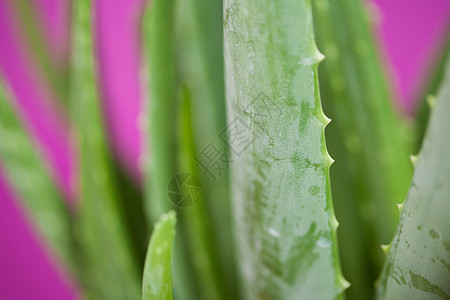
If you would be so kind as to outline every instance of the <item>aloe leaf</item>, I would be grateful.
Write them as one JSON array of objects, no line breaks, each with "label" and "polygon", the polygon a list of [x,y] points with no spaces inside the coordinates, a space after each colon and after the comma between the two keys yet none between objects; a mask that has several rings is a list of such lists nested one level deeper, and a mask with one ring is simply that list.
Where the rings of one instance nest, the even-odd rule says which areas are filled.
[{"label": "aloe leaf", "polygon": [[334,216],[329,184],[329,168],[332,162],[325,145],[324,128],[329,121],[322,112],[319,94],[317,67],[323,57],[317,49],[314,38],[310,1],[278,1],[228,0],[224,2],[226,88],[228,111],[230,146],[233,151],[232,183],[239,262],[242,274],[245,299],[331,299],[339,297],[347,284],[340,273],[336,237],[337,222]]},{"label": "aloe leaf", "polygon": [[[161,214],[167,212],[171,208],[167,195],[167,185],[172,176],[177,174],[175,158],[176,159],[175,139],[176,133],[176,115],[177,85],[174,55],[173,27],[174,1],[154,0],[147,9],[143,17],[143,44],[145,49],[147,64],[146,68],[149,84],[148,118],[149,127],[146,172],[146,185],[145,194],[146,214],[151,222],[156,222]],[[179,245],[175,249],[173,284],[175,294],[183,295],[184,299],[198,299],[195,289],[193,279],[189,274],[186,254],[183,253]],[[182,243],[181,236],[177,234],[178,245]]]},{"label": "aloe leaf", "polygon": [[407,158],[413,153],[411,140],[404,121],[398,116],[393,104],[372,36],[368,15],[361,0],[337,1],[319,0],[313,2],[313,7],[316,35],[319,49],[324,52],[326,58],[319,68],[320,78],[320,89],[325,113],[334,121],[327,128],[327,143],[331,155],[336,161],[331,170],[331,185],[336,214],[340,224],[338,231],[339,246],[344,275],[352,284],[346,294],[351,299],[369,299],[374,292],[373,284],[378,276],[384,257],[379,245],[390,243],[398,221],[398,210],[396,204],[401,203],[406,194],[412,173],[412,166]]},{"label": "aloe leaf", "polygon": [[34,59],[34,61],[41,70],[46,79],[48,84],[57,95],[60,100],[65,102],[67,99],[67,72],[66,65],[56,65],[52,56],[52,52],[40,18],[36,12],[37,8],[37,4],[27,0],[19,0],[11,2],[11,3],[18,20],[24,39],[27,44],[29,52]]},{"label": "aloe leaf", "polygon": [[[221,0],[189,0],[185,1],[177,1],[176,14],[176,25],[177,49],[184,49],[177,52],[180,63],[180,76],[189,87],[191,95],[192,115],[196,152],[195,157],[201,158],[204,150],[213,142],[218,151],[228,156],[228,148],[218,137],[219,133],[226,127],[223,58],[223,20],[222,16],[223,4]],[[219,243],[218,250],[225,267],[225,275],[233,300],[237,297],[236,267],[232,234],[231,217],[231,206],[228,188],[228,176],[227,169],[213,172],[214,178],[204,172],[200,172],[199,176],[208,210],[212,216],[212,226]]]},{"label": "aloe leaf", "polygon": [[[144,43],[148,54],[149,94],[150,163],[148,169],[148,213],[154,221],[157,215],[167,211],[174,205],[169,201],[168,192],[168,185],[174,177],[181,173],[196,174],[195,158],[195,147],[193,137],[190,94],[189,89],[182,82],[179,71],[179,63],[174,50],[176,41],[174,23],[175,4],[171,1],[157,1],[152,2],[149,16],[144,18]],[[177,297],[196,299],[224,299],[227,294],[226,284],[220,279],[223,272],[217,254],[215,237],[212,231],[212,224],[205,201],[201,199],[192,207],[177,210],[180,222],[179,229],[180,241],[175,249],[174,292]]]},{"label": "aloe leaf", "polygon": [[176,71],[174,40],[174,0],[163,1],[155,0],[151,4],[143,20],[143,41],[147,55],[149,88],[148,113],[150,154],[148,184],[150,186],[147,204],[148,215],[155,221],[164,213],[170,209],[170,203],[167,198],[167,184],[172,176],[176,175],[176,139],[176,125],[176,111],[178,95],[178,81]]},{"label": "aloe leaf", "polygon": [[379,282],[378,293],[378,299],[450,299],[450,220],[448,216],[450,209],[450,141],[448,133],[450,129],[450,119],[447,115],[450,111],[450,61],[446,67],[445,76],[432,112],[429,125],[415,168],[414,175],[410,189],[401,213],[400,222]]},{"label": "aloe leaf", "polygon": [[162,216],[156,224],[148,247],[146,260],[144,268],[143,281],[143,295],[142,299],[146,300],[155,299],[161,300],[166,299],[168,300],[173,299],[172,284],[172,254],[175,235],[176,215],[174,211],[171,211]]},{"label": "aloe leaf", "polygon": [[[449,60],[450,52],[450,34],[447,35],[447,39],[445,47],[442,51],[441,55],[436,59],[431,78],[428,81],[426,89],[422,97],[422,101],[419,106],[418,111],[416,115],[415,121],[416,133],[416,143],[418,148],[422,144],[431,111],[430,107],[431,103],[435,100],[433,95],[436,95],[438,89],[442,81],[445,71],[446,62]],[[415,151],[416,154],[418,151]]]},{"label": "aloe leaf", "polygon": [[[218,243],[212,227],[212,219],[209,213],[205,197],[203,194],[203,186],[199,185],[201,191],[196,204],[189,208],[180,212],[180,217],[183,221],[182,225],[185,231],[187,237],[185,249],[190,253],[193,269],[196,275],[200,297],[203,299],[230,299],[232,292],[230,291],[223,272],[224,268],[220,261],[219,255]],[[191,95],[189,89],[185,86],[181,86],[180,97],[181,100],[178,121],[178,137],[177,160],[179,170],[187,172],[197,178],[199,177],[197,163],[194,157],[196,154],[193,132],[193,124],[191,106]]]},{"label": "aloe leaf", "polygon": [[138,299],[140,295],[140,281],[138,277],[139,272],[129,237],[127,233],[123,213],[112,176],[111,158],[106,137],[100,102],[98,95],[94,54],[91,16],[92,12],[91,1],[87,0],[73,1],[73,21],[72,26],[73,48],[69,90],[69,110],[74,126],[74,133],[77,138],[80,163],[79,177],[81,206],[77,221],[77,238],[79,239],[84,261],[83,268],[83,282],[87,288],[87,292],[91,297],[101,299]]},{"label": "aloe leaf", "polygon": [[0,78],[0,158],[2,167],[5,171],[8,181],[20,195],[30,219],[34,221],[40,232],[60,259],[75,273],[77,272],[71,224],[71,217],[67,207],[54,181],[51,177],[49,168],[45,163],[37,145],[29,136],[16,108],[12,102],[11,93],[7,90],[5,82]]}]

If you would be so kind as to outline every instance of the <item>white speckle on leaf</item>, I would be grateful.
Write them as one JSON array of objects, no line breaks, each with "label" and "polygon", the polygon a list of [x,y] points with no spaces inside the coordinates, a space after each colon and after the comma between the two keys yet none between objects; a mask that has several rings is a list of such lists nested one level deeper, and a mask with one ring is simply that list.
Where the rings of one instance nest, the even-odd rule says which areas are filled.
[{"label": "white speckle on leaf", "polygon": [[323,248],[327,248],[331,246],[331,241],[329,239],[322,237],[318,240],[317,239],[316,245],[319,247]]},{"label": "white speckle on leaf", "polygon": [[280,237],[280,233],[276,230],[274,228],[270,228],[267,230],[270,235],[276,237]]}]

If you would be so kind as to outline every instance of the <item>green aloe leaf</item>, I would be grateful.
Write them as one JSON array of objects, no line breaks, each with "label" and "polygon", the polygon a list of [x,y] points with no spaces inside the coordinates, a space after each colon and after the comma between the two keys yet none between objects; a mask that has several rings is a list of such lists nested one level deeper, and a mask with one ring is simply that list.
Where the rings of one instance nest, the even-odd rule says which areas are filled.
[{"label": "green aloe leaf", "polygon": [[71,225],[71,217],[67,207],[50,173],[49,167],[45,163],[42,155],[36,142],[31,139],[22,121],[16,108],[12,102],[11,94],[7,89],[5,83],[0,77],[0,160],[8,181],[18,193],[25,206],[27,213],[37,226],[40,232],[58,256],[73,272],[77,273]]},{"label": "green aloe leaf", "polygon": [[[149,14],[144,17],[144,43],[148,57],[149,99],[149,132],[150,152],[147,181],[148,189],[147,202],[149,215],[153,221],[161,214],[166,212],[175,205],[170,202],[168,195],[169,183],[180,175],[187,178],[196,178],[195,153],[195,145],[192,124],[190,89],[183,81],[180,71],[180,62],[175,54],[176,40],[174,17],[176,6],[174,1],[156,0],[151,3]],[[225,299],[227,294],[226,283],[221,279],[223,272],[217,253],[217,244],[213,229],[212,223],[205,200],[202,198],[191,207],[177,209],[179,220],[179,242],[175,248],[174,291],[176,297],[187,299]]]},{"label": "green aloe leaf", "polygon": [[[449,60],[450,54],[450,28],[449,30],[449,34],[447,34],[447,39],[445,47],[442,51],[441,55],[434,61],[434,67],[432,73],[432,75],[428,81],[426,87],[426,89],[422,96],[422,101],[419,105],[415,120],[416,138],[416,144],[419,149],[421,144],[422,144],[431,111],[430,107],[431,103],[435,101],[435,96],[442,81],[445,71],[446,62]],[[417,153],[418,151],[413,152]]]},{"label": "green aloe leaf", "polygon": [[[224,86],[223,51],[223,4],[221,0],[189,0],[185,1],[177,1],[176,14],[176,27],[177,49],[184,49],[176,53],[180,63],[180,76],[189,88],[191,94],[192,116],[195,143],[197,151],[195,157],[202,158],[202,154],[212,142],[215,148],[221,153],[228,157],[228,148],[218,137],[219,133],[226,127],[226,116]],[[226,285],[231,286],[228,290],[233,293],[229,297],[237,298],[237,281],[232,232],[231,206],[228,188],[228,170],[214,170],[209,174],[200,168],[199,177],[201,182],[205,201],[209,212],[212,216],[214,234],[218,239],[219,244],[218,251],[225,268]]]},{"label": "green aloe leaf", "polygon": [[[196,187],[199,194],[195,205],[179,212],[180,217],[183,221],[183,226],[187,238],[184,249],[190,253],[193,269],[197,277],[197,288],[202,299],[230,299],[232,293],[229,289],[228,284],[225,279],[224,268],[220,261],[219,255],[218,240],[214,234],[212,218],[209,213],[206,198],[203,193],[203,187],[200,181]],[[196,154],[191,106],[191,96],[189,88],[182,86],[180,93],[180,108],[177,125],[178,140],[179,146],[177,149],[177,161],[179,170],[186,172],[195,178],[199,178],[197,162],[194,158]],[[185,194],[193,192],[192,190],[184,191]]]},{"label": "green aloe leaf", "polygon": [[331,185],[336,214],[340,224],[338,231],[339,246],[344,275],[352,284],[346,293],[350,299],[370,299],[374,291],[373,285],[381,269],[384,257],[379,245],[387,244],[392,240],[398,220],[398,210],[396,204],[402,202],[406,194],[412,174],[412,167],[408,156],[413,153],[412,143],[404,121],[398,116],[393,104],[371,31],[369,17],[361,0],[318,0],[312,1],[316,35],[319,49],[324,52],[326,58],[319,68],[320,88],[325,113],[334,121],[327,127],[327,144],[331,155],[336,161],[331,170]]},{"label": "green aloe leaf", "polygon": [[80,188],[79,195],[81,206],[77,221],[77,235],[83,255],[83,282],[87,288],[88,295],[98,299],[139,299],[141,292],[138,267],[134,252],[131,246],[131,239],[127,231],[120,200],[117,195],[116,185],[113,179],[111,157],[106,137],[100,99],[98,93],[93,43],[92,14],[92,2],[88,0],[73,1],[73,18],[72,28],[73,46],[69,90],[69,112],[74,125],[74,133],[77,138],[80,164],[79,177]]},{"label": "green aloe leaf", "polygon": [[[146,160],[146,185],[145,194],[146,214],[151,223],[156,222],[160,215],[172,209],[167,195],[167,186],[169,181],[177,172],[175,159],[176,155],[175,141],[176,131],[176,115],[175,111],[178,95],[174,53],[173,28],[174,0],[156,0],[151,2],[143,17],[143,44],[146,55],[146,68],[149,83],[148,120],[149,127],[148,138],[148,148]],[[189,267],[187,263],[187,255],[183,253],[181,247],[183,235],[177,234],[178,245],[175,249],[173,284],[175,294],[183,295],[184,299],[197,299],[193,278],[189,274]]]},{"label": "green aloe leaf", "polygon": [[337,250],[336,234],[337,222],[334,216],[329,179],[329,168],[332,161],[326,149],[324,130],[329,121],[322,112],[319,94],[317,66],[323,57],[317,49],[314,39],[311,5],[307,0],[262,1],[248,0],[243,1],[227,0],[224,4],[226,87],[228,110],[230,148],[234,152],[232,168],[232,183],[239,262],[242,273],[245,299],[337,299],[347,284],[341,275]]},{"label": "green aloe leaf", "polygon": [[167,199],[167,184],[172,176],[176,173],[176,138],[176,111],[178,96],[178,82],[175,56],[174,35],[174,0],[154,0],[149,6],[148,10],[143,19],[143,42],[145,47],[149,85],[148,110],[150,159],[147,178],[149,182],[147,205],[148,214],[155,223],[159,216],[170,209],[170,203]]},{"label": "green aloe leaf", "polygon": [[438,94],[436,103],[433,109],[423,145],[416,163],[413,180],[403,208],[401,212],[400,222],[387,259],[380,281],[378,292],[378,299],[450,299],[450,221],[448,217],[450,210],[450,140],[448,135],[450,128],[450,119],[447,115],[450,111],[450,61],[446,67],[445,78]]},{"label": "green aloe leaf", "polygon": [[172,263],[173,247],[175,235],[176,215],[174,211],[171,211],[162,216],[156,224],[148,247],[143,276],[143,300],[149,300],[153,299],[164,300],[169,300],[173,299],[172,284]]},{"label": "green aloe leaf", "polygon": [[67,96],[67,66],[65,61],[60,65],[57,64],[52,56],[52,50],[49,42],[48,37],[45,33],[44,26],[39,14],[36,13],[38,9],[38,4],[27,0],[19,0],[11,2],[15,18],[18,22],[19,28],[23,37],[30,55],[34,59],[34,63],[38,66],[47,83],[56,94],[59,100],[63,101],[63,104],[66,104]]}]

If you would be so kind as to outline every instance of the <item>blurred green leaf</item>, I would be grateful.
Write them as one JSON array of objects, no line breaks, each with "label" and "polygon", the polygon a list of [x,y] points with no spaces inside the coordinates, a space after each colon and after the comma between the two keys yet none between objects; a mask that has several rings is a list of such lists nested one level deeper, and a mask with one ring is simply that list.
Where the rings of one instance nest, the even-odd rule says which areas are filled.
[{"label": "blurred green leaf", "polygon": [[42,21],[41,16],[37,13],[38,7],[35,6],[38,4],[28,0],[17,0],[11,2],[16,21],[27,46],[28,53],[34,60],[35,65],[38,66],[39,70],[52,90],[58,96],[58,100],[61,100],[63,104],[67,104],[67,85],[68,73],[66,61],[57,61],[53,55],[54,49],[51,48],[49,39],[44,29],[44,25]]},{"label": "blurred green leaf", "polygon": [[[173,43],[173,23],[174,5],[173,0],[156,0],[149,4],[143,17],[143,35],[142,39],[146,56],[146,69],[149,85],[148,89],[149,95],[147,111],[149,128],[147,135],[148,139],[146,156],[145,193],[146,215],[151,223],[156,222],[162,214],[170,210],[171,206],[167,194],[167,188],[170,178],[176,174],[176,150],[175,146],[176,126],[176,106],[178,95],[174,55],[175,51]],[[189,273],[188,256],[182,251],[183,235],[178,233],[177,237],[178,243],[175,249],[173,282],[174,293],[182,295],[184,299],[197,299],[194,283],[194,279]]]},{"label": "blurred green leaf", "polygon": [[[222,15],[223,5],[222,0],[189,0],[176,2],[175,29],[177,49],[184,49],[176,52],[180,67],[179,75],[185,85],[189,87],[192,116],[192,122],[196,153],[194,157],[201,158],[203,153],[213,143],[214,148],[225,156],[229,155],[227,145],[218,138],[219,134],[226,126],[226,119],[224,85],[223,50],[223,19]],[[234,299],[238,296],[234,240],[232,234],[232,227],[231,206],[228,188],[228,171],[226,167],[222,170],[218,171],[211,168],[214,178],[199,166],[200,170],[198,176],[201,182],[203,194],[207,209],[212,218],[212,229],[219,245],[217,250],[224,267],[223,273],[226,286],[229,286],[230,297]]]},{"label": "blurred green leaf", "polygon": [[[442,81],[444,76],[446,63],[449,59],[450,53],[450,28],[449,30],[449,34],[447,34],[448,37],[444,49],[442,49],[442,53],[435,59],[433,68],[432,75],[428,81],[426,89],[421,98],[415,120],[416,138],[416,144],[418,148],[422,144],[425,133],[428,123],[431,111],[430,107],[431,103],[436,100],[434,98]],[[418,150],[414,152],[415,154]]]},{"label": "blurred green leaf", "polygon": [[99,299],[138,299],[140,295],[140,285],[138,264],[125,221],[124,210],[118,197],[117,187],[113,179],[111,155],[106,137],[101,103],[98,96],[98,90],[93,42],[92,16],[93,12],[90,0],[73,1],[72,44],[73,48],[69,86],[69,111],[74,127],[74,133],[78,144],[80,169],[79,174],[80,192],[79,196],[81,206],[77,221],[77,236],[82,250],[83,260],[83,282],[87,288],[87,294],[91,297]]},{"label": "blurred green leaf", "polygon": [[25,207],[27,214],[36,225],[45,239],[56,252],[57,256],[77,275],[76,258],[72,236],[71,219],[67,206],[58,189],[38,145],[29,135],[27,128],[23,125],[23,121],[12,101],[12,95],[6,87],[6,83],[0,77],[0,155],[1,165],[4,169],[8,181],[18,193]]},{"label": "blurred green leaf", "polygon": [[400,222],[379,282],[378,299],[450,299],[450,221],[449,217],[450,207],[450,141],[449,137],[450,125],[450,62],[447,62],[445,76],[438,95],[436,103],[432,110],[430,122],[415,168],[414,175],[410,189],[401,213]]},{"label": "blurred green leaf", "polygon": [[330,154],[337,161],[330,170],[333,199],[339,224],[338,233],[340,253],[344,275],[352,284],[347,293],[348,299],[369,299],[373,294],[373,285],[380,271],[384,257],[380,246],[391,242],[398,220],[398,210],[396,204],[404,200],[413,169],[408,157],[413,153],[411,133],[395,109],[372,35],[369,17],[362,0],[336,1],[318,0],[312,2],[316,35],[319,49],[324,52],[326,58],[319,68],[320,88],[325,113],[333,120],[326,130],[327,143]]},{"label": "blurred green leaf", "polygon": [[[191,260],[194,273],[197,277],[197,288],[202,299],[230,299],[232,292],[225,278],[224,267],[220,262],[218,242],[218,238],[214,234],[212,217],[209,213],[203,186],[199,180],[198,186],[200,194],[198,195],[197,202],[193,206],[179,212],[180,218],[187,237],[183,250],[188,252]],[[199,178],[197,162],[195,158],[196,153],[191,105],[191,94],[188,87],[181,85],[180,92],[179,115],[177,119],[177,129],[178,136],[177,161],[180,172],[185,172],[195,178]],[[191,195],[191,190],[182,191],[182,193]]]},{"label": "blurred green leaf", "polygon": [[[168,193],[168,185],[174,178],[179,176],[189,178],[195,177],[196,169],[194,158],[196,153],[193,133],[191,112],[190,89],[184,84],[180,74],[180,63],[175,53],[176,41],[174,17],[176,7],[173,1],[157,1],[151,2],[150,14],[144,17],[144,43],[148,57],[149,101],[149,140],[150,144],[147,188],[148,194],[148,212],[152,220],[157,220],[158,216],[173,207],[169,200]],[[179,242],[175,249],[174,292],[176,296],[185,299],[225,299],[227,292],[226,283],[221,279],[223,275],[222,267],[219,261],[216,238],[213,232],[212,221],[203,197],[194,206],[177,210],[179,217]]]},{"label": "blurred green leaf", "polygon": [[148,248],[143,277],[143,300],[150,300],[154,299],[163,300],[169,300],[173,299],[172,284],[172,263],[173,247],[175,235],[176,215],[174,211],[171,211],[162,216],[155,226]]}]

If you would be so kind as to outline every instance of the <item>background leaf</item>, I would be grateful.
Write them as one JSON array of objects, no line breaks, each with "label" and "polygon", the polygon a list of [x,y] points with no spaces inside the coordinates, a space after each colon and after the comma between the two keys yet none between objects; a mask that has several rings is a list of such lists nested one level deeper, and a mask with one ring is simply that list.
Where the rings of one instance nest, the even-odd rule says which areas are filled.
[{"label": "background leaf", "polygon": [[156,224],[148,247],[146,260],[144,268],[143,281],[143,295],[142,299],[146,300],[155,299],[161,300],[165,299],[169,300],[173,299],[172,284],[172,263],[173,247],[175,235],[176,215],[174,211],[170,211],[170,212],[162,216]]},{"label": "background leaf", "polygon": [[369,16],[361,0],[339,1],[319,0],[313,1],[314,21],[319,49],[324,52],[326,58],[319,68],[320,88],[325,113],[333,120],[326,130],[327,144],[331,155],[336,161],[330,170],[333,199],[337,217],[340,224],[338,230],[339,246],[344,275],[352,284],[347,291],[348,299],[370,299],[374,292],[374,283],[380,271],[384,258],[380,246],[391,242],[398,220],[397,203],[401,203],[406,194],[412,171],[412,166],[408,158],[413,153],[412,137],[405,121],[401,119],[394,107],[386,79],[372,34]]},{"label": "background leaf", "polygon": [[79,196],[81,204],[80,210],[77,220],[77,235],[83,255],[83,282],[87,288],[87,294],[91,297],[101,299],[138,299],[140,295],[140,284],[138,267],[137,254],[131,245],[131,240],[128,234],[125,218],[112,173],[111,154],[107,143],[101,106],[98,93],[94,55],[92,21],[92,8],[90,0],[73,1],[73,20],[72,28],[73,48],[69,86],[69,112],[74,125],[74,133],[77,139],[80,156],[80,167],[79,178],[81,189]]},{"label": "background leaf", "polygon": [[378,299],[418,298],[423,299],[450,299],[450,221],[448,217],[450,209],[450,141],[447,136],[450,129],[450,119],[447,115],[450,111],[450,62],[447,62],[445,76],[438,95],[436,103],[433,109],[430,121],[415,169],[413,180],[401,214],[400,222],[381,276],[378,292]]},{"label": "background leaf", "polygon": [[30,137],[17,110],[12,101],[11,94],[6,87],[6,83],[0,78],[0,135],[2,140],[0,144],[0,158],[8,180],[21,197],[28,214],[38,227],[39,231],[45,238],[60,259],[76,274],[78,269],[72,233],[71,216],[58,188],[56,187],[49,168],[43,161],[43,157],[34,141]]},{"label": "background leaf", "polygon": [[[441,55],[435,59],[434,66],[432,73],[427,83],[425,92],[423,94],[421,103],[416,114],[415,122],[416,136],[416,144],[419,150],[422,143],[429,120],[429,117],[431,113],[430,105],[430,101],[433,102],[436,94],[445,74],[445,69],[446,63],[449,59],[450,53],[450,28],[449,32],[447,40],[445,47],[442,51]],[[418,150],[414,152],[415,154]]]},{"label": "background leaf", "polygon": [[[194,158],[196,154],[191,110],[190,87],[185,84],[180,72],[180,63],[175,54],[176,39],[174,18],[175,10],[175,1],[153,1],[150,7],[150,14],[144,17],[144,37],[148,62],[149,96],[149,134],[150,153],[147,180],[147,193],[148,214],[151,220],[156,220],[158,216],[175,206],[169,199],[168,194],[169,182],[181,174],[196,177],[197,169]],[[226,299],[228,291],[224,276],[223,266],[220,261],[217,238],[213,231],[212,218],[209,213],[205,198],[201,197],[193,207],[177,209],[179,220],[179,241],[175,250],[174,291],[175,295],[187,299]],[[202,194],[204,189],[200,188]],[[187,191],[178,191],[182,193]]]},{"label": "background leaf", "polygon": [[[176,52],[179,63],[179,75],[183,83],[189,90],[192,116],[193,136],[195,144],[195,158],[201,160],[205,151],[212,145],[224,157],[229,157],[229,150],[226,144],[217,137],[226,127],[226,117],[224,83],[223,50],[223,4],[221,0],[190,0],[176,2],[176,28],[177,49],[184,49]],[[219,245],[217,249],[223,266],[225,285],[233,287],[228,289],[233,299],[238,298],[234,240],[232,236],[232,223],[227,164],[221,162],[222,167],[215,170],[213,166],[205,165],[206,169],[198,164],[198,176],[202,185],[202,189],[208,212],[212,215],[212,229]]]}]

